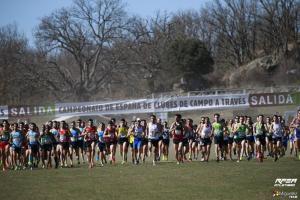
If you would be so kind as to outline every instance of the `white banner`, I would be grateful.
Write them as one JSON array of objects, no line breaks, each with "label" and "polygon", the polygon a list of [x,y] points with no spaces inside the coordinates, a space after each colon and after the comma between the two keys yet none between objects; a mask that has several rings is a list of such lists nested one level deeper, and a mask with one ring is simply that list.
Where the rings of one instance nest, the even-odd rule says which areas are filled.
[{"label": "white banner", "polygon": [[8,119],[8,106],[0,106],[0,119]]},{"label": "white banner", "polygon": [[128,100],[124,100],[108,102],[93,102],[71,103],[61,103],[55,105],[56,117],[69,116],[84,116],[95,115],[118,114],[150,113],[165,112],[170,112],[194,110],[221,109],[236,108],[249,107],[249,101],[248,103],[249,95],[247,94],[233,94],[231,95],[222,95],[200,96],[182,96],[166,98],[148,99]]}]

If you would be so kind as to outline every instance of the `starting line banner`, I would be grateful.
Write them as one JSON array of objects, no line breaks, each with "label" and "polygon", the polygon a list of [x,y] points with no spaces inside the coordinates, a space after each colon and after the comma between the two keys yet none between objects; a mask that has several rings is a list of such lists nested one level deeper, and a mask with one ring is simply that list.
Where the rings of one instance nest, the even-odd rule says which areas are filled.
[{"label": "starting line banner", "polygon": [[127,100],[110,102],[105,103],[101,102],[70,103],[56,104],[56,117],[75,115],[73,116],[80,116],[98,114],[104,115],[107,114],[121,114],[144,113],[169,112],[180,111],[197,110],[201,110],[239,107],[249,107],[248,97],[247,93],[240,95],[226,95],[214,96],[216,95],[208,96],[183,96],[166,98],[150,99]]},{"label": "starting line banner", "polygon": [[194,96],[180,96],[159,98],[147,99],[125,100],[102,102],[91,102],[69,103],[60,103],[49,105],[27,106],[0,106],[0,119],[6,119],[13,116],[14,118],[35,116],[50,115],[54,117],[79,116],[99,115],[118,114],[152,113],[162,113],[195,110],[226,109],[240,109],[254,107],[271,106],[292,105],[296,105],[300,103],[300,92],[294,93],[277,93],[241,94]]}]

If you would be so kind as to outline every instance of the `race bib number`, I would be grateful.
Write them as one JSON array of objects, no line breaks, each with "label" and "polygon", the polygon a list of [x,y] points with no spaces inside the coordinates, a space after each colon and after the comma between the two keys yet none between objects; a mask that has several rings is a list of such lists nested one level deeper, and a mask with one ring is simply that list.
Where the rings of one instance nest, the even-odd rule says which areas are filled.
[{"label": "race bib number", "polygon": [[178,135],[179,135],[183,132],[180,130],[175,130],[175,134]]}]

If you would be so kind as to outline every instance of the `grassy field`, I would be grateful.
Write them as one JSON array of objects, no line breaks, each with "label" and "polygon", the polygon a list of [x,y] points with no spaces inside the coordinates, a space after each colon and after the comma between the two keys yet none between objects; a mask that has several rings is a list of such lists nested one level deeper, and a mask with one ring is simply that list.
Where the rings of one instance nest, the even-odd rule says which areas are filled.
[{"label": "grassy field", "polygon": [[118,162],[115,166],[108,165],[92,169],[88,169],[86,165],[77,166],[69,169],[38,169],[31,171],[14,171],[0,172],[0,199],[12,200],[25,199],[72,199],[76,200],[91,199],[128,199],[132,200],[151,199],[259,199],[272,199],[272,191],[275,189],[282,191],[296,191],[300,192],[300,183],[297,183],[295,188],[274,188],[274,182],[276,178],[296,178],[300,179],[300,162],[294,158],[290,157],[280,159],[276,164],[270,159],[260,164],[254,160],[250,161],[243,161],[239,163],[228,161],[222,161],[218,163],[213,160],[207,163],[202,163],[198,161],[176,165],[175,162],[161,162],[156,166],[152,166],[150,162],[145,164],[136,166],[131,164],[121,165]]}]

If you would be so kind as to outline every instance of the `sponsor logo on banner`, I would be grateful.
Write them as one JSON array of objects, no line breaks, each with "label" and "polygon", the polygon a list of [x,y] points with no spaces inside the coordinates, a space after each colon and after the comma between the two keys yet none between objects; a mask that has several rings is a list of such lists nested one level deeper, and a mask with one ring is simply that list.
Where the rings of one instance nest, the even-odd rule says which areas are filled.
[{"label": "sponsor logo on banner", "polygon": [[270,106],[289,105],[293,105],[297,103],[297,98],[294,97],[298,96],[297,93],[291,94],[293,93],[262,93],[260,94],[250,94],[249,97],[249,102],[250,106]]},{"label": "sponsor logo on banner", "polygon": [[8,106],[8,116],[11,117],[24,117],[40,115],[54,115],[55,113],[55,107],[54,105],[50,105],[28,106],[23,105],[19,106]]},{"label": "sponsor logo on banner", "polygon": [[178,111],[199,110],[212,109],[216,109],[220,108],[224,109],[228,108],[232,108],[249,107],[248,98],[248,94],[243,94],[239,95],[222,95],[200,96],[184,96],[165,98],[149,99],[127,100],[107,102],[94,102],[72,103],[68,103],[56,104],[56,116],[77,115],[81,116],[95,114],[120,114],[143,113],[160,113]]},{"label": "sponsor logo on banner", "polygon": [[8,119],[8,106],[0,106],[0,119]]}]

